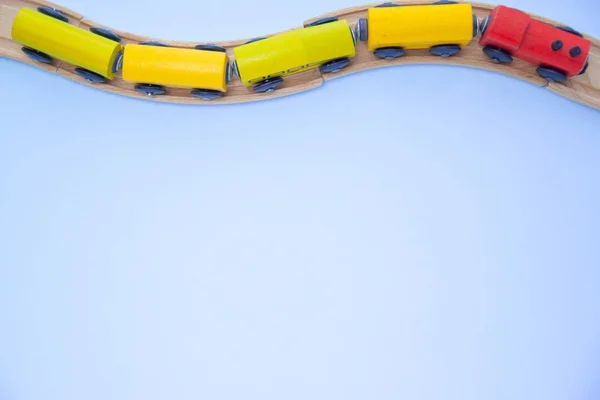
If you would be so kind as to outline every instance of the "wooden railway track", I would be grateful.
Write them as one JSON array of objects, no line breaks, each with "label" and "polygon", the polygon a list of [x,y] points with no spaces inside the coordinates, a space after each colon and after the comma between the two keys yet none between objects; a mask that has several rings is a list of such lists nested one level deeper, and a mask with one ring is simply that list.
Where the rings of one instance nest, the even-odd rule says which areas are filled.
[{"label": "wooden railway track", "polygon": [[[237,77],[229,83],[227,95],[220,99],[208,102],[192,97],[187,89],[170,89],[169,94],[150,98],[134,90],[134,85],[124,81],[119,73],[114,80],[106,84],[89,84],[76,74],[73,66],[57,61],[50,65],[32,62],[21,50],[21,46],[11,40],[11,27],[15,16],[22,7],[36,8],[41,5],[55,7],[69,17],[71,23],[86,29],[92,26],[105,26],[88,19],[76,12],[42,0],[0,0],[0,56],[31,64],[48,71],[96,88],[127,96],[165,102],[199,104],[226,104],[259,101],[301,92],[320,86],[328,80],[347,75],[359,71],[383,67],[407,64],[448,64],[465,66],[493,71],[514,77],[550,90],[564,97],[600,110],[600,40],[585,35],[593,44],[589,60],[590,66],[585,74],[571,79],[564,83],[549,83],[536,74],[536,66],[517,60],[508,65],[492,64],[482,51],[476,39],[456,56],[448,58],[434,57],[426,50],[411,51],[405,56],[391,61],[378,59],[368,50],[365,43],[358,42],[356,56],[349,67],[336,74],[322,74],[316,69],[286,77],[282,86],[273,93],[257,94],[242,85]],[[305,21],[303,25],[323,16],[336,16],[348,20],[353,26],[359,18],[366,16],[366,10],[382,2],[345,9],[330,13]],[[157,40],[174,46],[190,48],[202,42],[181,42],[145,37],[109,28],[122,37],[124,43],[136,43],[148,40]],[[480,3],[472,3],[476,15],[482,20],[494,6]],[[226,48],[230,59],[234,59],[232,49],[249,39],[215,43]],[[428,4],[432,1],[412,0],[397,0],[397,4]],[[539,16],[531,15],[536,19],[555,25],[564,25]]]}]

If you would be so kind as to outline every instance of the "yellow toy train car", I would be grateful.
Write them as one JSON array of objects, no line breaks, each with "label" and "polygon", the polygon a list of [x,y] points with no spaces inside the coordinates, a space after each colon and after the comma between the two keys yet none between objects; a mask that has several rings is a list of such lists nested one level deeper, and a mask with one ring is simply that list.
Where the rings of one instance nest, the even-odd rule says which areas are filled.
[{"label": "yellow toy train car", "polygon": [[351,58],[355,56],[355,46],[356,42],[353,31],[346,20],[340,20],[333,17],[318,20],[301,29],[291,31],[268,38],[255,39],[234,49],[235,58],[234,67],[236,73],[246,87],[253,86],[254,91],[259,93],[272,91],[283,82],[283,77],[318,67],[324,73],[336,72],[349,65]]},{"label": "yellow toy train car", "polygon": [[124,80],[136,84],[136,90],[150,96],[164,94],[168,91],[166,87],[191,89],[192,96],[207,100],[211,100],[222,97],[227,92],[227,85],[231,77],[231,70],[228,57],[224,48],[212,44],[198,45],[195,49],[177,48],[171,47],[155,42],[149,42],[141,44],[129,44],[125,45],[122,73]]},{"label": "yellow toy train car", "polygon": [[55,9],[47,7],[40,7],[36,10],[25,8],[21,9],[14,20],[11,34],[14,41],[24,46],[22,51],[36,62],[51,64],[56,59],[76,66],[75,71],[89,82],[99,83],[114,78],[114,74],[120,69],[123,56],[119,37],[107,29],[101,28],[91,28],[91,32],[69,24],[68,18],[61,12]]},{"label": "yellow toy train car", "polygon": [[430,5],[399,5],[391,3],[386,3],[368,10],[367,18],[360,19],[356,26],[356,34],[361,41],[367,41],[369,50],[374,52],[375,56],[384,59],[393,59],[404,55],[409,49],[429,49],[431,54],[444,57],[448,57],[457,54],[465,46],[469,44],[478,33],[479,21],[473,13],[471,4],[461,4],[451,1],[439,1]]}]

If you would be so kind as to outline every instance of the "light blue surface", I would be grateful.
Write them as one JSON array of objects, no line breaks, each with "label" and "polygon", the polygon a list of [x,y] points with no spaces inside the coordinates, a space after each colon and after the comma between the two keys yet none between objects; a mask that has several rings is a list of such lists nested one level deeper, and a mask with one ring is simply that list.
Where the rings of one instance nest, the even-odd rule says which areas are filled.
[{"label": "light blue surface", "polygon": [[[312,92],[262,103],[221,107],[176,106],[133,100],[97,91],[16,62],[0,59],[0,400],[239,400],[375,399],[472,400],[598,400],[600,396],[600,113],[519,81],[491,73],[455,67],[414,66],[370,71],[335,80]],[[63,4],[108,25],[158,37],[195,40],[249,37],[286,29],[321,13],[353,5],[341,0],[290,2],[193,2],[64,0]],[[508,4],[559,20],[597,36],[600,7],[596,1],[514,1]]]}]

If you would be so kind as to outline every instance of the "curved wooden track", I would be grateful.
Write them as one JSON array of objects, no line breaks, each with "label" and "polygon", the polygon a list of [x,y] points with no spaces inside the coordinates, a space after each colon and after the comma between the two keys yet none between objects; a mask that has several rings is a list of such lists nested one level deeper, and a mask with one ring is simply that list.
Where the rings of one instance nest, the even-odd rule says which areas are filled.
[{"label": "curved wooden track", "polygon": [[[585,74],[569,80],[565,83],[549,83],[537,75],[534,66],[518,60],[509,65],[498,65],[491,63],[483,53],[477,39],[456,56],[449,58],[431,56],[427,50],[413,51],[401,58],[391,61],[378,59],[368,51],[365,43],[359,42],[357,46],[357,54],[349,67],[337,74],[322,75],[318,69],[308,71],[286,78],[281,88],[272,93],[258,94],[243,86],[239,80],[235,79],[230,83],[227,95],[221,99],[210,102],[204,102],[192,97],[186,89],[170,89],[168,95],[149,98],[135,91],[132,84],[122,80],[120,74],[108,84],[91,85],[74,73],[74,66],[59,62],[49,65],[35,63],[22,53],[21,46],[11,40],[11,29],[13,20],[18,11],[24,7],[36,8],[41,5],[51,6],[61,10],[68,16],[72,24],[87,29],[92,26],[105,26],[85,18],[81,14],[42,0],[0,0],[0,56],[31,64],[50,72],[59,74],[75,81],[90,85],[96,88],[127,96],[165,102],[199,104],[229,104],[264,100],[305,91],[322,85],[325,81],[359,71],[382,67],[409,64],[452,64],[494,71],[520,79],[540,87],[546,88],[564,97],[600,110],[600,40],[584,35],[593,42],[590,58],[590,66]],[[355,24],[358,19],[365,16],[368,8],[381,3],[380,2],[337,11],[305,21],[303,25],[323,16],[337,16]],[[110,28],[123,38],[123,43],[135,43],[148,40],[159,40],[174,46],[190,48],[204,41],[192,42],[169,41],[156,38],[144,37]],[[480,3],[472,3],[476,14],[482,20],[494,6]],[[233,47],[240,45],[248,39],[216,43],[228,49],[229,56],[233,60]],[[397,0],[397,4],[428,4],[432,1],[412,0]],[[564,25],[535,15],[531,15],[535,18],[554,25]]]}]

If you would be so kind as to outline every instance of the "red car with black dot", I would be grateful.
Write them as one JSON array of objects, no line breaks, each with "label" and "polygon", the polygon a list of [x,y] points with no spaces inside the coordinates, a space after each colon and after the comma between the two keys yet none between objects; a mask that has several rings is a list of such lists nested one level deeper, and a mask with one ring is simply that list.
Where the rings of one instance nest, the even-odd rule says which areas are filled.
[{"label": "red car with black dot", "polygon": [[480,44],[484,47],[483,51],[496,63],[510,63],[515,58],[537,65],[537,74],[550,81],[563,81],[569,78],[585,73],[589,63],[588,59],[591,47],[591,42],[583,37],[580,33],[569,27],[552,25],[532,19],[528,13],[504,6],[498,6],[482,21]]}]

